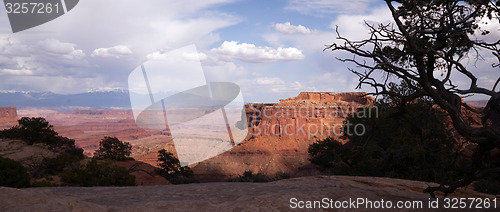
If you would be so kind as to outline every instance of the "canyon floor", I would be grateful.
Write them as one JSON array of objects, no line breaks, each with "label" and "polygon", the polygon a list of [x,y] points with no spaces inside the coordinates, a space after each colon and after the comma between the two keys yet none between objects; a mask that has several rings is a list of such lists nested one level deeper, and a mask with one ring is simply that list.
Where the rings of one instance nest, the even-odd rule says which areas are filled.
[{"label": "canyon floor", "polygon": [[[347,201],[362,198],[373,202],[384,200],[387,204],[389,200],[395,207],[398,201],[421,201],[421,208],[415,209],[419,211],[429,211],[429,194],[421,192],[429,185],[437,185],[431,183],[385,178],[337,176],[311,176],[309,177],[295,178],[266,183],[243,183],[225,182],[159,186],[119,187],[59,187],[19,189],[0,187],[0,211],[142,211],[266,211],[290,211],[300,201],[308,201],[315,200],[320,201],[324,198],[328,198],[334,201]],[[470,189],[459,189],[456,193],[446,196],[450,198],[460,197],[475,198],[496,198],[493,196],[475,192]],[[439,201],[439,210],[443,209],[443,195],[438,195]],[[327,209],[321,208],[327,211],[350,211],[353,209]],[[363,211],[374,210],[369,208],[365,208],[365,204],[361,204],[359,210]],[[414,208],[397,209],[397,211],[415,210]],[[460,211],[478,211],[473,208]],[[298,201],[290,200],[295,197]]]}]

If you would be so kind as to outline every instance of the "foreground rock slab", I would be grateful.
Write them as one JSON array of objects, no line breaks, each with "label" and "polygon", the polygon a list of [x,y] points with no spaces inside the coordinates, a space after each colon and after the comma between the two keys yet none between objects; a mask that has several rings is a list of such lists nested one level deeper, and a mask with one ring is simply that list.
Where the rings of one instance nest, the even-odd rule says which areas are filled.
[{"label": "foreground rock slab", "polygon": [[[0,187],[0,211],[290,211],[295,204],[291,203],[291,198],[297,198],[295,202],[316,200],[320,201],[324,198],[328,198],[334,201],[347,201],[361,198],[373,201],[392,201],[395,205],[397,201],[423,201],[423,208],[416,211],[429,211],[428,207],[429,195],[421,191],[431,183],[384,178],[337,176],[316,176],[290,179],[267,183],[230,183],[232,182],[157,186],[121,187],[93,187],[89,188],[71,187],[35,188],[20,189]],[[470,189],[466,190],[461,189],[448,198],[493,198],[495,197],[475,192]],[[351,211],[352,209],[324,209],[328,211]],[[398,209],[397,211],[415,210],[413,209]],[[441,198],[440,206],[442,210],[443,203]],[[465,210],[477,211],[473,208]],[[361,209],[365,211],[374,209]]]}]

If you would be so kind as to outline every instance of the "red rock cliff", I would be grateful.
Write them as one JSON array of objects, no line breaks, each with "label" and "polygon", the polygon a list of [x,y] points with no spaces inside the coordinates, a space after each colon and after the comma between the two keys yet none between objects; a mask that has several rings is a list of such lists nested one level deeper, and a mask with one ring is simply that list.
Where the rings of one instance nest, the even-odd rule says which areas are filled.
[{"label": "red rock cliff", "polygon": [[367,109],[367,112],[378,112],[370,109],[369,107],[373,102],[375,98],[368,96],[361,97],[367,93],[338,93],[312,92],[302,92],[296,97],[286,99],[277,104],[246,104],[247,118],[249,124],[251,137],[262,136],[305,136],[309,138],[323,138],[340,135],[340,129],[345,118],[360,107]]},{"label": "red rock cliff", "polygon": [[296,97],[286,99],[277,104],[249,104],[245,105],[249,127],[249,134],[242,144],[220,155],[202,162],[193,167],[194,174],[203,181],[223,180],[223,179],[237,176],[248,170],[254,173],[263,173],[270,176],[281,173],[287,173],[297,176],[310,174],[315,171],[308,160],[308,148],[311,143],[319,139],[323,139],[330,136],[337,137],[340,133],[340,128],[347,116],[360,107],[370,108],[375,98],[368,96],[360,97],[366,93],[338,93],[316,92],[302,92]]}]

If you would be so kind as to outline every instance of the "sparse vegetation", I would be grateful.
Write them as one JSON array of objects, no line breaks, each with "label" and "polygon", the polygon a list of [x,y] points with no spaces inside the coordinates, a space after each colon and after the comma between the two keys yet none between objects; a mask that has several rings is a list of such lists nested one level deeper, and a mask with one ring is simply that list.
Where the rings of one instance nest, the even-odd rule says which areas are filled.
[{"label": "sparse vegetation", "polygon": [[18,125],[6,130],[0,131],[0,138],[20,139],[24,141],[29,145],[32,145],[36,143],[43,143],[48,145],[52,148],[65,145],[71,147],[75,147],[74,140],[59,136],[57,132],[53,128],[45,118],[39,117],[23,117],[18,121]]},{"label": "sparse vegetation", "polygon": [[[34,182],[32,186],[38,187],[45,186],[58,186],[52,182],[52,176],[60,176],[63,186],[82,186],[86,187],[95,186],[135,186],[135,177],[129,174],[129,172],[126,168],[114,165],[111,165],[112,159],[129,159],[131,145],[122,142],[115,138],[105,137],[101,142],[103,148],[108,150],[100,152],[99,157],[95,157],[82,168],[83,150],[79,148],[71,148],[60,154],[54,158],[46,158],[34,168],[33,177],[38,178],[45,178],[46,180]],[[97,160],[99,159],[106,159],[104,160]]]},{"label": "sparse vegetation", "polygon": [[254,182],[259,183],[264,182],[268,182],[290,178],[290,174],[286,173],[280,173],[278,174],[274,177],[270,177],[262,173],[253,174],[253,172],[251,171],[245,171],[243,174],[237,177],[228,179],[227,181],[230,182]]},{"label": "sparse vegetation", "polygon": [[166,178],[170,183],[175,184],[182,184],[197,183],[200,182],[193,178],[193,172],[189,167],[185,166],[181,166],[180,161],[171,153],[167,151],[163,149],[158,152],[158,164],[161,168],[160,175]]},{"label": "sparse vegetation", "polygon": [[[45,158],[39,163],[30,168],[31,176],[37,179],[46,178],[43,180],[34,181],[31,186],[35,187],[48,186],[58,186],[53,181],[53,176],[60,176],[64,185],[79,186],[130,186],[135,185],[135,177],[129,174],[129,171],[123,167],[110,165],[111,161],[101,161],[99,162],[95,159],[116,160],[128,160],[133,158],[129,157],[131,153],[131,145],[126,142],[122,142],[114,137],[106,137],[100,141],[100,149],[95,153],[95,158],[86,164],[85,167],[81,167],[81,161],[85,158],[83,154],[83,149],[75,147],[74,140],[59,136],[50,124],[42,117],[34,118],[23,117],[18,121],[18,125],[6,130],[0,131],[0,138],[19,139],[30,145],[41,143],[49,145],[49,149],[59,153],[55,158]],[[25,168],[19,162],[4,158],[0,158],[0,186],[21,187],[26,187],[30,186],[30,176]]]},{"label": "sparse vegetation", "polygon": [[43,181],[36,181],[31,184],[31,187],[53,187],[58,186],[58,185],[45,180],[41,180]]},{"label": "sparse vegetation", "polygon": [[128,170],[126,168],[114,165],[113,167],[109,161],[101,161],[101,164],[97,159],[93,159],[86,164],[85,168],[76,168],[65,170],[61,175],[62,181],[68,185],[73,185],[86,187],[97,186],[135,186],[135,176],[130,175]]},{"label": "sparse vegetation", "polygon": [[[440,1],[407,1],[385,0],[392,17],[392,23],[373,24],[372,22],[364,22],[370,31],[364,40],[352,40],[341,35],[341,29],[337,30],[337,41],[326,48],[336,52],[349,53],[338,60],[349,63],[357,67],[347,69],[359,77],[358,89],[365,85],[374,89],[371,95],[387,95],[398,98],[405,102],[411,102],[423,97],[429,98],[444,111],[451,121],[454,129],[464,138],[473,145],[474,151],[471,164],[462,174],[461,179],[444,185],[426,188],[425,191],[435,198],[434,192],[452,193],[458,188],[467,186],[481,177],[485,177],[489,174],[499,172],[499,166],[485,169],[484,160],[488,152],[500,146],[500,125],[497,120],[500,115],[500,92],[498,86],[500,79],[497,75],[481,76],[483,69],[469,63],[473,57],[474,64],[483,64],[490,67],[490,71],[497,71],[500,66],[500,42],[496,39],[489,39],[490,32],[498,31],[500,10],[500,1],[495,0],[469,1],[454,0]],[[478,110],[471,107],[461,98],[476,95],[488,99],[484,109]],[[404,81],[412,88],[412,92],[398,93],[391,91],[389,82],[396,80]],[[426,158],[425,164],[435,160],[438,165],[443,160],[454,160],[454,155],[447,159],[437,153],[435,158]],[[466,116],[470,113],[480,116],[480,124],[471,123]],[[424,154],[418,152],[420,148],[427,145],[419,145],[409,154]],[[479,80],[481,77],[492,78],[493,84]],[[435,149],[429,149],[426,154],[433,154],[439,151]],[[494,55],[491,59],[482,56],[487,55]],[[428,132],[424,132],[420,135],[426,136]],[[402,157],[393,160],[406,159]]]},{"label": "sparse vegetation", "polygon": [[129,142],[123,142],[118,139],[119,138],[113,137],[105,137],[100,141],[99,145],[99,149],[94,153],[94,157],[98,159],[105,159],[122,161],[127,160],[134,159],[130,157],[129,157],[131,153],[132,147]]},{"label": "sparse vegetation", "polygon": [[[378,117],[369,117],[353,116],[346,119],[350,124],[344,126],[344,132],[347,132],[347,127],[352,127],[358,124],[365,126],[366,132],[362,135],[349,134],[344,133],[344,138],[348,140],[343,146],[339,141],[329,138],[312,143],[308,150],[311,162],[318,165],[323,172],[331,174],[371,176],[399,178],[444,183],[449,183],[459,179],[464,168],[465,161],[460,152],[461,147],[451,132],[441,112],[433,108],[433,102],[423,98],[411,103],[407,103],[390,96],[386,96],[375,105],[379,108]],[[399,86],[392,84],[391,91],[402,93],[406,92],[408,88],[405,84]],[[350,129],[351,133],[355,129]]]},{"label": "sparse vegetation", "polygon": [[33,177],[38,178],[46,177],[54,175],[56,175],[62,172],[66,169],[71,169],[78,168],[80,165],[80,161],[82,158],[77,155],[74,155],[66,152],[59,155],[54,158],[44,158],[42,162],[36,166],[33,172]]},{"label": "sparse vegetation", "polygon": [[30,177],[26,169],[21,163],[11,159],[5,158],[0,157],[0,186],[12,187],[19,188],[29,187],[30,185]]}]

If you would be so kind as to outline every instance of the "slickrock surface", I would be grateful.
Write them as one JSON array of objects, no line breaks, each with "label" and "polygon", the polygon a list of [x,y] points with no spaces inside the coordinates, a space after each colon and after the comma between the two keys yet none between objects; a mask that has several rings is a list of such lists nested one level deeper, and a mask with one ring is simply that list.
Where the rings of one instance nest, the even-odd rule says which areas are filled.
[{"label": "slickrock surface", "polygon": [[[180,185],[129,187],[98,187],[86,188],[72,187],[38,188],[19,189],[0,187],[0,211],[140,211],[291,211],[289,199],[294,198],[305,201],[312,200],[320,201],[324,198],[329,198],[335,201],[349,201],[349,199],[366,198],[371,201],[392,201],[394,205],[399,201],[423,201],[423,208],[416,211],[429,211],[428,206],[429,195],[421,192],[429,183],[406,180],[383,178],[334,176],[317,176],[313,177],[299,178],[278,181],[269,183],[232,183],[228,182]],[[493,198],[493,197],[467,190],[460,189],[457,193],[447,197],[458,197]],[[352,209],[328,209],[325,211],[352,211]],[[396,211],[409,211],[410,209],[399,209]],[[370,211],[374,209],[364,209],[361,211]]]},{"label": "slickrock surface", "polygon": [[[20,162],[29,169],[34,164],[40,163],[45,158],[51,158],[56,157],[59,153],[49,150],[48,146],[41,144],[27,145],[24,141],[19,140],[0,139],[0,157],[9,158]],[[116,161],[112,164],[124,167],[129,170],[130,174],[136,177],[136,185],[166,185],[170,183],[158,173],[158,168],[155,167],[143,162],[134,160],[130,160],[126,161]],[[61,182],[57,180],[54,182],[60,184]],[[83,163],[90,159],[87,159],[81,162]],[[38,179],[35,181],[40,181],[45,179]]]},{"label": "slickrock surface", "polygon": [[20,162],[26,166],[33,165],[33,163],[37,163],[42,161],[46,157],[54,157],[57,155],[55,152],[48,150],[48,146],[41,144],[27,145],[22,141],[18,140],[0,139],[0,156],[5,158],[9,158]]}]

